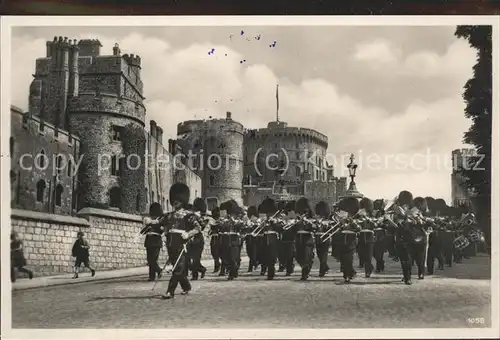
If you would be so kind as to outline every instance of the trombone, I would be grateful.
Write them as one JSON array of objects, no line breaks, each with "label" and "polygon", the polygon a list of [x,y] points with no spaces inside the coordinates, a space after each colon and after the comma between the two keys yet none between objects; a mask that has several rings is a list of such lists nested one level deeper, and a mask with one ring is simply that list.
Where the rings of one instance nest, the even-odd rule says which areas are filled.
[{"label": "trombone", "polygon": [[289,224],[284,226],[282,229],[285,231],[289,230],[290,229],[294,226],[300,222],[305,218],[305,214],[297,216],[297,220]]},{"label": "trombone", "polygon": [[255,237],[256,236],[261,233],[264,228],[269,220],[275,217],[280,213],[281,213],[281,210],[279,210],[269,218],[264,221],[259,225],[252,231],[251,236]]},{"label": "trombone", "polygon": [[341,223],[341,221],[339,220],[334,220],[336,223],[323,234],[320,239],[322,243],[326,242],[327,241],[337,233],[342,227],[343,226],[341,226],[337,228]]}]

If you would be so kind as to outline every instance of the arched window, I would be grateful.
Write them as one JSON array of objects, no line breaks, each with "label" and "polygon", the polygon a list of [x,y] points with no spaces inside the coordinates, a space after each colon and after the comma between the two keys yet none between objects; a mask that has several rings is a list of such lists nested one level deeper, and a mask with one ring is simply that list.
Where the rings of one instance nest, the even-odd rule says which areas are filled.
[{"label": "arched window", "polygon": [[44,150],[42,149],[39,154],[38,159],[38,166],[40,169],[44,169],[45,167],[45,163],[46,155]]},{"label": "arched window", "polygon": [[14,137],[10,137],[9,143],[10,142],[9,146],[10,148],[9,147],[10,153],[10,157],[13,157],[15,144],[15,140]]},{"label": "arched window", "polygon": [[299,167],[297,167],[295,168],[296,172],[296,176],[301,176],[301,168]]},{"label": "arched window", "polygon": [[117,156],[112,156],[111,159],[111,175],[114,176],[118,176],[118,171],[119,165],[117,163]]},{"label": "arched window", "polygon": [[119,187],[113,187],[110,191],[110,207],[119,208],[121,207],[121,192]]},{"label": "arched window", "polygon": [[56,168],[59,175],[61,172],[62,156],[63,155],[57,155],[56,160]]},{"label": "arched window", "polygon": [[37,182],[37,201],[39,202],[43,202],[44,198],[44,194],[46,186],[46,184],[44,180],[41,180]]},{"label": "arched window", "polygon": [[62,200],[62,196],[64,189],[62,185],[60,184],[59,183],[56,187],[55,198],[55,204],[60,207],[62,204],[61,205]]},{"label": "arched window", "polygon": [[71,177],[72,176],[72,172],[73,164],[71,160],[72,159],[69,159],[67,165],[67,173],[68,177]]}]

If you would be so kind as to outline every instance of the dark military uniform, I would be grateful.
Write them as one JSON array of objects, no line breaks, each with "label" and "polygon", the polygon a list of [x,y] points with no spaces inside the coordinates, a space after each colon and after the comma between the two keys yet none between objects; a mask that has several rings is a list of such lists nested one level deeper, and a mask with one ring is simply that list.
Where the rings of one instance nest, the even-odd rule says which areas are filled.
[{"label": "dark military uniform", "polygon": [[210,247],[211,255],[214,261],[214,273],[218,272],[221,268],[221,242],[219,226],[220,212],[219,208],[214,208],[212,211],[212,218],[216,221],[211,227],[209,231],[210,239]]},{"label": "dark military uniform", "polygon": [[315,208],[315,212],[319,219],[316,222],[317,226],[317,230],[315,234],[315,240],[316,250],[319,262],[320,262],[319,275],[321,277],[325,276],[329,270],[328,261],[328,251],[331,245],[331,237],[327,239],[327,235],[324,234],[334,225],[333,222],[330,218],[330,209],[327,202],[321,201],[316,204]]},{"label": "dark military uniform", "polygon": [[164,296],[165,299],[173,298],[178,284],[181,285],[183,295],[187,294],[191,289],[191,285],[187,276],[188,272],[187,242],[200,232],[202,227],[199,219],[195,213],[184,208],[188,206],[189,196],[189,187],[182,183],[174,183],[170,189],[170,201],[174,208],[174,211],[166,214],[159,220],[159,224],[165,227],[165,231],[168,235],[168,244],[167,246],[169,257],[172,261],[174,266],[167,290]]},{"label": "dark military uniform", "polygon": [[317,228],[317,227],[312,220],[312,211],[309,205],[309,201],[303,197],[296,201],[295,212],[298,216],[298,220],[291,229],[295,229],[295,239],[296,257],[298,264],[302,267],[301,280],[307,280],[311,271],[314,260],[314,254],[315,238],[314,234]]},{"label": "dark military uniform", "polygon": [[443,246],[443,242],[442,237],[444,230],[436,228],[430,232],[429,237],[429,243],[427,255],[427,271],[428,275],[433,275],[434,271],[434,267],[435,261],[437,258],[439,271],[444,269]]},{"label": "dark military uniform", "polygon": [[257,266],[257,242],[256,238],[252,233],[257,226],[258,225],[257,220],[258,214],[257,209],[254,205],[248,208],[247,215],[249,219],[244,227],[242,231],[244,235],[245,245],[247,255],[249,258],[249,263],[248,272],[252,272]]},{"label": "dark military uniform", "polygon": [[373,259],[375,259],[376,263],[375,269],[376,273],[380,273],[384,271],[385,267],[384,254],[387,248],[387,238],[388,240],[387,231],[387,227],[386,222],[381,222],[375,226],[374,231]]},{"label": "dark military uniform", "polygon": [[279,242],[279,234],[283,225],[275,218],[270,218],[266,223],[262,231],[263,235],[265,258],[265,262],[267,270],[267,279],[272,280],[275,275],[275,266],[278,258]]},{"label": "dark military uniform", "polygon": [[441,234],[441,241],[444,260],[445,264],[449,267],[452,267],[453,259],[453,255],[454,247],[453,243],[454,239],[454,232],[455,231],[451,230],[451,225],[445,225]]},{"label": "dark military uniform", "polygon": [[[232,280],[237,277],[240,256],[241,242],[240,234],[243,225],[236,220],[237,207],[236,202],[230,201],[226,206],[226,210],[229,215],[225,218],[221,219],[220,224],[223,266],[226,266],[228,273],[228,280]],[[222,275],[222,268],[221,273]]]},{"label": "dark military uniform", "polygon": [[[286,225],[294,223],[294,221],[287,220],[283,227],[281,231],[280,239],[282,250],[283,259],[283,263],[285,267],[286,272],[285,276],[290,276],[293,274],[295,265],[294,261],[296,254],[295,244],[296,232],[295,228],[291,228],[286,230],[285,231]],[[288,214],[294,210],[294,202],[290,202],[285,205],[285,209],[284,213],[286,217]]]},{"label": "dark military uniform", "polygon": [[206,216],[206,204],[204,200],[200,198],[196,198],[193,203],[193,209],[197,216],[199,220],[201,227],[201,232],[193,236],[187,246],[189,265],[192,275],[192,280],[197,280],[200,273],[202,278],[204,278],[206,272],[206,268],[201,264],[201,258],[203,253],[204,245],[204,239],[203,232],[207,226],[209,222],[208,216]]}]

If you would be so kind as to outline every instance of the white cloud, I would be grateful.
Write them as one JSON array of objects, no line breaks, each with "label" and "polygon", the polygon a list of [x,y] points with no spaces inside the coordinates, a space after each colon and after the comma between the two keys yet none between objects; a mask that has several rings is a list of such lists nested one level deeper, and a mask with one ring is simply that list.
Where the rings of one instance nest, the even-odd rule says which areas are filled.
[{"label": "white cloud", "polygon": [[[417,195],[442,197],[449,201],[451,192],[450,169],[431,164],[430,168],[411,169],[403,168],[394,159],[385,166],[374,169],[367,169],[367,157],[376,153],[381,159],[388,155],[426,153],[428,148],[444,160],[451,157],[451,150],[461,146],[462,133],[471,125],[463,116],[464,105],[461,98],[462,84],[443,82],[443,86],[455,86],[455,96],[428,103],[411,103],[401,112],[390,112],[387,108],[366,106],[362,102],[363,92],[356,98],[342,94],[341,83],[333,84],[323,79],[307,79],[299,84],[283,80],[280,85],[280,119],[292,125],[317,129],[329,137],[329,151],[335,155],[353,153],[360,155],[361,165],[357,182],[358,188],[371,198],[385,197],[392,198],[401,190],[406,189]],[[164,141],[175,136],[177,124],[183,120],[225,116],[225,111],[231,111],[234,118],[249,128],[265,127],[269,121],[274,120],[276,111],[275,85],[279,82],[272,69],[263,64],[240,63],[243,57],[227,46],[204,43],[193,44],[183,49],[174,49],[164,40],[133,34],[119,41],[122,52],[141,55],[143,77],[148,120],[153,118],[164,130]],[[380,40],[364,49],[358,49],[356,60],[385,63],[408,76],[417,68],[429,75],[437,76],[455,69],[465,80],[473,64],[470,58],[463,60],[458,59],[471,54],[459,43],[453,44],[444,56],[429,52],[411,55],[405,59],[386,41]],[[27,108],[28,91],[35,59],[45,55],[45,41],[14,37],[13,42],[13,104]],[[99,37],[104,45],[102,54],[110,54],[116,39],[109,37]],[[421,167],[425,162],[421,156],[415,156],[417,165]],[[346,175],[346,169],[336,169],[336,175]],[[208,55],[208,50],[215,48],[215,55]],[[410,86],[407,91],[414,91]]]},{"label": "white cloud", "polygon": [[476,56],[475,51],[470,48],[466,41],[457,39],[454,43],[449,46],[445,54],[441,55],[433,51],[424,50],[415,52],[405,56],[400,49],[389,41],[378,39],[370,42],[364,42],[357,45],[353,58],[363,63],[372,70],[376,70],[382,74],[396,76],[409,76],[417,78],[446,77],[452,77],[466,80],[471,74],[471,68],[474,63]]},{"label": "white cloud", "polygon": [[401,51],[391,44],[391,42],[383,39],[376,39],[376,40],[359,44],[356,46],[356,50],[354,55],[354,59],[366,62],[393,63],[397,61],[400,57]]}]

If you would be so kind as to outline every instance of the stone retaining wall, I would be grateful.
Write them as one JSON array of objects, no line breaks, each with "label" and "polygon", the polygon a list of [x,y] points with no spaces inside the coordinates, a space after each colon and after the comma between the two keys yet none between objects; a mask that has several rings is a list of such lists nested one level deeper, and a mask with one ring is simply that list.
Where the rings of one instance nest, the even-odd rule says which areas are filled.
[{"label": "stone retaining wall", "polygon": [[[71,255],[72,246],[76,239],[78,231],[83,231],[90,244],[90,258],[92,266],[99,270],[109,270],[146,266],[146,252],[144,246],[144,237],[138,233],[144,225],[140,216],[111,211],[92,208],[83,208],[77,215],[78,217],[56,215],[30,211],[12,209],[11,218],[12,229],[19,232],[24,241],[24,252],[28,263],[27,268],[31,269],[39,276],[54,275],[73,272],[74,259]],[[202,259],[211,259],[208,235],[205,235],[205,246]],[[160,256],[159,264],[164,264],[166,259],[166,252],[165,247]]]}]

